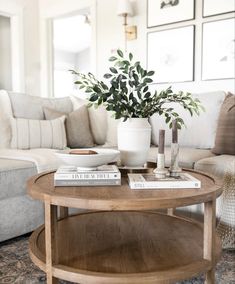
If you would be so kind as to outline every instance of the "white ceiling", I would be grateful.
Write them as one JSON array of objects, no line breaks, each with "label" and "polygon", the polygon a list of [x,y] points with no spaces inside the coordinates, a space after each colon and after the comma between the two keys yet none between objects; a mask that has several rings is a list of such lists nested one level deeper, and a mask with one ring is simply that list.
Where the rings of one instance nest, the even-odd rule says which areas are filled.
[{"label": "white ceiling", "polygon": [[53,20],[53,29],[54,35],[53,39],[54,47],[56,50],[76,53],[80,52],[85,49],[89,48],[91,41],[91,28],[89,24],[85,22],[85,15],[77,15],[75,16],[67,17]]}]

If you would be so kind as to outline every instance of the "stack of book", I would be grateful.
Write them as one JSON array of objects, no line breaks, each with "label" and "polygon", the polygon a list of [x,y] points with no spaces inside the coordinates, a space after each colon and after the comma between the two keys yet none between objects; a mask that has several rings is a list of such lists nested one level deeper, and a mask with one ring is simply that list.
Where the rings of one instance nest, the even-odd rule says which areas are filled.
[{"label": "stack of book", "polygon": [[128,179],[129,185],[131,189],[180,189],[186,188],[190,189],[191,188],[200,188],[201,186],[201,181],[197,179],[191,175],[187,173],[182,173],[177,177],[166,176],[166,178],[159,178],[157,177],[153,174],[128,174]]},{"label": "stack of book", "polygon": [[104,165],[98,167],[94,170],[90,171],[86,170],[82,170],[79,168],[72,166],[63,166],[59,168],[56,172],[54,176],[54,186],[110,186],[121,185],[121,174],[117,166],[113,165]]}]

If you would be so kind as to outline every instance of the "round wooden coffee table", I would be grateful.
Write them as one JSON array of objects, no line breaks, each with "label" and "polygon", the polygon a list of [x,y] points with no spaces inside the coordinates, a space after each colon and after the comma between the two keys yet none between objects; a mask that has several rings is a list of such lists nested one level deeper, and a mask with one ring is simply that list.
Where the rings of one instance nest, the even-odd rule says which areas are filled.
[{"label": "round wooden coffee table", "polygon": [[[171,283],[193,277],[201,273],[206,273],[206,283],[215,283],[214,274],[215,265],[219,258],[221,250],[220,243],[215,232],[215,218],[216,198],[222,193],[221,182],[214,177],[198,172],[187,170],[191,174],[201,180],[202,185],[200,189],[131,190],[128,185],[126,176],[122,178],[122,185],[113,187],[53,187],[53,172],[42,173],[31,178],[28,182],[28,192],[31,197],[44,201],[45,205],[45,225],[37,229],[30,238],[30,255],[35,264],[47,273],[47,283],[56,283],[57,279],[62,279],[78,283],[108,284],[117,283],[125,284],[130,283],[136,284],[159,283]],[[153,212],[156,209],[173,208],[195,204],[204,203],[204,225],[185,218]],[[90,210],[79,214],[68,216],[68,207]]]}]

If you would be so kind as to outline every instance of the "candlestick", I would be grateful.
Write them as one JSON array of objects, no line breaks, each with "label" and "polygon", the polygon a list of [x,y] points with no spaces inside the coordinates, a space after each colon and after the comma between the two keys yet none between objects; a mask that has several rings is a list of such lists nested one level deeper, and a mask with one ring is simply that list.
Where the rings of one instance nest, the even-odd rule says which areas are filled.
[{"label": "candlestick", "polygon": [[173,120],[172,123],[172,143],[178,143],[178,133],[177,124],[177,120]]},{"label": "candlestick", "polygon": [[165,131],[164,129],[160,129],[159,132],[159,138],[158,153],[160,154],[164,154],[164,150],[165,138]]},{"label": "candlestick", "polygon": [[170,172],[170,176],[175,176],[173,177],[179,176],[182,170],[181,169],[178,164],[179,152],[178,135],[177,124],[177,120],[173,120],[172,125],[172,136],[171,153],[171,165],[169,170]]},{"label": "candlestick", "polygon": [[159,137],[157,161],[157,168],[152,172],[154,172],[156,177],[159,178],[165,178],[168,171],[165,167],[165,157],[164,152],[165,134],[165,130],[161,129],[159,131]]}]

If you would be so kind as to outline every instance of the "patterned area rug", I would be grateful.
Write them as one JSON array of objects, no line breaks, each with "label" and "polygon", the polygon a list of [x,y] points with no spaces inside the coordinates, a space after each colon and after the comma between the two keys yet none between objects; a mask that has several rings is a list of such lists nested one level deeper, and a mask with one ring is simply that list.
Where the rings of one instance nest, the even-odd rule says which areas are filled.
[{"label": "patterned area rug", "polygon": [[[12,283],[27,284],[46,284],[46,280],[45,273],[43,272],[34,265],[30,259],[28,252],[28,235],[26,236],[19,237],[12,240],[0,243],[0,284]],[[216,284],[235,284],[235,251],[223,251],[222,258],[218,264],[216,268]],[[200,284],[204,283],[203,276],[196,278],[178,283],[176,284]],[[70,282],[60,281],[60,284],[67,284]]]}]

